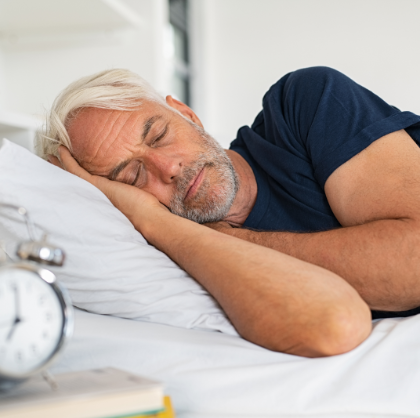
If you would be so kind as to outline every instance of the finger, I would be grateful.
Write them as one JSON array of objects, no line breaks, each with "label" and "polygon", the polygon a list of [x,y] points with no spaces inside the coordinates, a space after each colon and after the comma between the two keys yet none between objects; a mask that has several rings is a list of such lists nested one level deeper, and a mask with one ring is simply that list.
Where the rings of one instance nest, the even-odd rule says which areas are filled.
[{"label": "finger", "polygon": [[47,161],[52,164],[62,169],[64,169],[63,168],[58,158],[52,155],[48,155],[47,157]]},{"label": "finger", "polygon": [[92,175],[82,168],[72,156],[67,148],[63,146],[60,146],[59,149],[60,158],[62,163],[63,168],[67,171],[85,180],[90,181],[92,176]]},{"label": "finger", "polygon": [[210,223],[206,223],[203,225],[207,227],[215,230],[220,230],[224,228],[217,222],[214,222]]},{"label": "finger", "polygon": [[204,224],[207,226],[214,229],[232,228],[232,227],[228,222],[224,221],[217,221],[219,222],[215,222]]}]

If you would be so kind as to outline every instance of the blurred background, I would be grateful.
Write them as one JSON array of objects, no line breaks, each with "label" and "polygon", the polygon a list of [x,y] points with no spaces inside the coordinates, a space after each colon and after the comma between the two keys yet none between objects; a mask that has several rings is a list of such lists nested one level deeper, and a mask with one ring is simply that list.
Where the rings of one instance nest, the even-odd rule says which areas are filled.
[{"label": "blurred background", "polygon": [[343,72],[402,110],[420,113],[420,60],[419,51],[420,27],[418,23],[420,0],[0,0],[0,134],[31,148],[33,134],[57,94],[74,79],[105,69],[123,67],[139,73],[164,95],[170,94],[190,105],[202,120],[206,129],[225,147],[233,140],[239,127],[251,123],[261,108],[261,100],[266,90],[283,75],[298,68],[319,65],[331,66]]}]

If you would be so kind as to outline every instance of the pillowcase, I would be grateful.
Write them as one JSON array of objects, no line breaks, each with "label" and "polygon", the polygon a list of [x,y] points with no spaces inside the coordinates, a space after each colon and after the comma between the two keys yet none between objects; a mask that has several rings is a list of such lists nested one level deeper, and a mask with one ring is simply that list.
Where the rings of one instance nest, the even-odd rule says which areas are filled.
[{"label": "pillowcase", "polygon": [[[15,204],[26,208],[34,223],[48,233],[50,242],[62,248],[67,253],[64,267],[51,267],[59,280],[68,290],[75,306],[90,312],[159,323],[180,327],[213,330],[235,335],[236,331],[212,296],[167,256],[149,244],[122,213],[116,209],[102,192],[87,182],[45,161],[21,147],[4,139],[0,149],[0,202]],[[10,240],[10,233],[17,241],[28,239],[25,224],[10,212],[0,208],[0,225]]]}]

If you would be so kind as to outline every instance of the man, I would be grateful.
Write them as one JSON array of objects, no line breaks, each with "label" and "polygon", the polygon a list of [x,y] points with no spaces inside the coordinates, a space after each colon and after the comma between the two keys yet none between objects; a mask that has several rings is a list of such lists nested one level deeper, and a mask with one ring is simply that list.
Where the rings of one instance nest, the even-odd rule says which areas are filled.
[{"label": "man", "polygon": [[[215,296],[242,336],[268,348],[306,356],[330,355],[348,351],[366,338],[370,331],[370,306],[376,317],[398,315],[390,311],[405,311],[402,315],[413,314],[420,303],[419,273],[420,223],[419,215],[420,193],[420,151],[413,139],[420,142],[420,117],[408,112],[401,112],[343,75],[331,69],[319,67],[291,72],[273,86],[264,98],[263,109],[251,127],[241,128],[229,151],[224,152],[202,128],[201,122],[191,109],[169,96],[164,103],[146,87],[123,72],[106,72],[73,83],[56,101],[45,136],[54,141],[45,143],[44,154],[57,154],[57,144],[64,144],[71,152],[61,148],[61,163],[52,156],[50,161],[91,182],[101,189],[151,243],[169,255]],[[217,233],[196,223],[202,223],[224,234]],[[109,102],[113,88],[120,92]]]}]

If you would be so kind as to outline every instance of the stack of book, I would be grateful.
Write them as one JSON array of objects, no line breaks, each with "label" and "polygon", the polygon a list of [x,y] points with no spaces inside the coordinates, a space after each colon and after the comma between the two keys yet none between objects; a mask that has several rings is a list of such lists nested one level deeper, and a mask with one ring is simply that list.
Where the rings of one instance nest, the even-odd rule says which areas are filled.
[{"label": "stack of book", "polygon": [[176,418],[169,397],[163,395],[163,384],[124,371],[111,368],[106,368],[55,375],[53,379],[39,377],[30,379],[22,384],[6,392],[0,392],[0,418],[114,418],[138,418],[143,417]]}]

